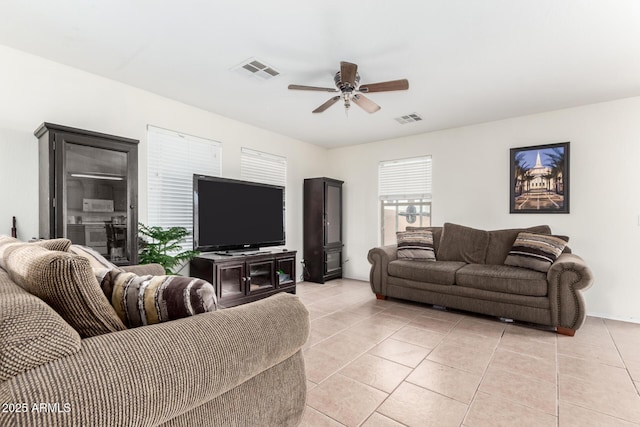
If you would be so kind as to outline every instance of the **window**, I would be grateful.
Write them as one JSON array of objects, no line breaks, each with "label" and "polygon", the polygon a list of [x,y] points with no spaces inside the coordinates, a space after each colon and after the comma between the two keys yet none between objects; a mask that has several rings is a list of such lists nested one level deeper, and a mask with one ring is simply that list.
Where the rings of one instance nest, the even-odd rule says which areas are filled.
[{"label": "window", "polygon": [[281,186],[286,186],[286,174],[287,166],[285,157],[275,155],[245,148],[241,148],[241,179],[243,180]]},{"label": "window", "polygon": [[379,162],[379,197],[381,205],[381,245],[396,244],[396,232],[405,230],[407,226],[416,226],[427,227],[431,225],[431,186],[432,180],[431,156],[419,157]]},{"label": "window", "polygon": [[221,176],[221,143],[164,129],[148,126],[148,225],[166,227],[180,226],[185,228],[191,233],[181,245],[184,249],[193,249],[193,173],[212,176]]}]

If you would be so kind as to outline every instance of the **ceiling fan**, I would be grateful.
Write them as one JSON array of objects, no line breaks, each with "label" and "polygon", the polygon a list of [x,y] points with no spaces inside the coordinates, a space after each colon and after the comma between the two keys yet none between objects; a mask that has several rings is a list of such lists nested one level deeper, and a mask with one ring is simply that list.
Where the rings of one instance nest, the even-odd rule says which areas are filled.
[{"label": "ceiling fan", "polygon": [[342,61],[340,64],[340,70],[335,74],[334,79],[336,88],[330,88],[290,84],[287,89],[294,90],[321,91],[330,92],[340,92],[341,94],[333,97],[315,109],[312,113],[319,113],[323,112],[342,98],[346,111],[350,108],[352,102],[368,112],[373,113],[381,109],[381,107],[371,100],[363,95],[365,93],[384,92],[402,90],[407,90],[409,86],[408,80],[404,79],[360,85],[360,78],[357,64]]}]

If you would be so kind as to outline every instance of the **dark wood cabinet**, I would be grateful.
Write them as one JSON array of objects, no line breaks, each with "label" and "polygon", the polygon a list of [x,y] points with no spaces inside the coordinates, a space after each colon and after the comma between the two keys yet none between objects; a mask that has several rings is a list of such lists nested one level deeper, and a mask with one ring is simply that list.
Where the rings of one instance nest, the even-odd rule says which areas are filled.
[{"label": "dark wood cabinet", "polygon": [[327,280],[342,277],[343,250],[342,233],[342,189],[343,181],[324,177],[304,179],[304,234],[303,238],[304,280],[323,283]]},{"label": "dark wood cabinet", "polygon": [[138,257],[137,231],[138,221],[137,201],[138,169],[138,140],[105,134],[48,123],[43,123],[34,133],[39,141],[39,238],[67,237],[74,243],[92,247],[117,265],[136,264]]},{"label": "dark wood cabinet", "polygon": [[296,251],[274,251],[255,254],[235,255],[231,256],[212,253],[204,253],[190,261],[190,275],[208,281],[214,285],[219,307],[229,307],[253,301],[281,292],[295,293],[296,283]]}]

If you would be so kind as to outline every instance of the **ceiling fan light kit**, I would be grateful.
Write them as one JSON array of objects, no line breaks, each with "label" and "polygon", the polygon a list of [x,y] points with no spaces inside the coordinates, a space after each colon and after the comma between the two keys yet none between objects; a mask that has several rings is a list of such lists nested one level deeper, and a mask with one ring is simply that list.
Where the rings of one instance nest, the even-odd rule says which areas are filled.
[{"label": "ceiling fan light kit", "polygon": [[408,80],[404,79],[368,84],[359,85],[360,79],[357,64],[342,61],[340,64],[340,70],[334,75],[334,82],[337,89],[321,87],[290,84],[287,89],[294,90],[319,91],[330,92],[340,92],[340,95],[333,97],[312,111],[314,113],[321,113],[342,99],[346,112],[350,107],[352,102],[369,113],[374,113],[382,108],[363,94],[368,93],[407,90],[409,86]]}]

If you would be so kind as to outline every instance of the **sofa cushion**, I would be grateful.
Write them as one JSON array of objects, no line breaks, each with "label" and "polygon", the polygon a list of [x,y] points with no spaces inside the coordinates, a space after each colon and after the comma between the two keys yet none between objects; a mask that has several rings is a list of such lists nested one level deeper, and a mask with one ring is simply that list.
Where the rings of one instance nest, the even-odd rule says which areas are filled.
[{"label": "sofa cushion", "polygon": [[489,241],[485,259],[485,264],[503,265],[515,240],[520,232],[529,232],[541,234],[551,234],[551,228],[547,225],[541,225],[528,228],[505,229],[489,231]]},{"label": "sofa cushion", "polygon": [[428,231],[432,232],[433,236],[433,242],[436,258],[438,253],[440,241],[441,240],[442,232],[443,227],[426,227],[408,226],[404,229],[407,231]]},{"label": "sofa cushion", "polygon": [[547,272],[552,265],[563,251],[567,242],[562,238],[566,236],[555,236],[523,232],[521,232],[516,239],[506,259],[504,264],[507,265],[526,268],[542,272]]},{"label": "sofa cushion", "polygon": [[475,229],[455,224],[444,223],[441,239],[437,253],[437,259],[443,261],[454,261],[483,264],[489,241],[489,235],[487,231]]},{"label": "sofa cushion", "polygon": [[50,306],[84,338],[126,329],[100,288],[87,259],[68,252],[50,251],[40,246],[26,243],[12,245],[4,251],[4,261],[8,274],[13,281],[28,292],[40,298]]},{"label": "sofa cushion", "polygon": [[406,260],[395,260],[389,263],[388,270],[388,275],[410,280],[445,285],[453,285],[455,282],[455,272],[466,264],[463,262],[451,262],[445,261],[423,262],[417,262]]},{"label": "sofa cushion", "polygon": [[396,233],[397,243],[397,255],[399,259],[409,259],[421,261],[436,261],[433,242],[433,235],[431,231],[402,231]]},{"label": "sofa cushion", "polygon": [[6,380],[20,373],[63,357],[76,353],[80,348],[81,339],[77,332],[50,307],[40,299],[24,290],[13,282],[5,270],[0,269],[0,381]]},{"label": "sofa cushion", "polygon": [[547,296],[547,282],[545,273],[514,267],[502,265],[478,264],[469,264],[459,269],[456,273],[456,285],[490,291],[529,296]]},{"label": "sofa cushion", "polygon": [[104,281],[105,291],[120,319],[129,327],[135,327],[173,320],[216,310],[217,302],[213,285],[203,280],[189,277],[177,276],[139,276],[133,273],[116,270],[112,270]]}]

